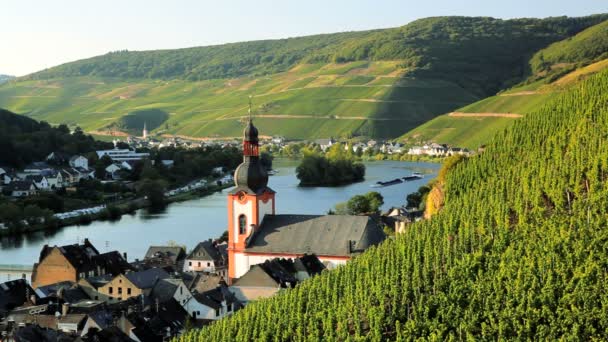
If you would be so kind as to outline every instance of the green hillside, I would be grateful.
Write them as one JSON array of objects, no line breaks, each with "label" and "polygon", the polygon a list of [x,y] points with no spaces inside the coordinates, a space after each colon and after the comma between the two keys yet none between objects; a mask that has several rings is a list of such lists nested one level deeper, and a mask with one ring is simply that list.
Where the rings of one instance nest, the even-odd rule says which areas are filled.
[{"label": "green hillside", "polygon": [[420,338],[432,340],[604,340],[608,331],[607,219],[608,215],[608,155],[605,150],[608,124],[608,71],[604,71],[562,94],[499,133],[483,154],[463,160],[440,174],[445,207],[431,219],[412,224],[405,233],[366,252],[346,265],[305,282],[272,298],[253,303],[231,317],[180,337],[180,341],[277,341],[414,340]]},{"label": "green hillside", "polygon": [[168,118],[156,127],[152,133],[198,137],[230,137],[240,135],[242,117],[246,115],[247,96],[253,94],[260,128],[266,135],[281,135],[291,138],[308,138],[350,136],[356,135],[384,138],[394,138],[442,113],[448,112],[485,97],[525,77],[526,65],[521,62],[550,43],[563,39],[606,19],[606,14],[589,17],[503,20],[477,17],[441,17],[422,19],[398,28],[359,32],[352,32],[277,40],[239,43],[184,49],[134,52],[120,51],[51,68],[0,86],[0,105],[19,113],[50,122],[77,125],[94,134],[125,134],[123,115],[143,110],[156,110],[168,113]]},{"label": "green hillside", "polygon": [[[411,144],[420,144],[428,142],[434,142],[445,143],[474,149],[481,145],[486,143],[500,130],[509,125],[520,116],[535,110],[567,88],[594,74],[608,67],[608,59],[603,59],[608,48],[608,29],[608,20],[585,30],[571,38],[552,44],[536,53],[530,62],[534,73],[522,84],[509,90],[473,103],[458,109],[453,113],[441,115],[408,132],[398,139]],[[552,60],[552,70],[539,70],[537,64],[538,56],[547,56],[546,60]],[[457,115],[461,113],[470,113],[471,115]],[[501,116],[498,114],[520,114]]]}]

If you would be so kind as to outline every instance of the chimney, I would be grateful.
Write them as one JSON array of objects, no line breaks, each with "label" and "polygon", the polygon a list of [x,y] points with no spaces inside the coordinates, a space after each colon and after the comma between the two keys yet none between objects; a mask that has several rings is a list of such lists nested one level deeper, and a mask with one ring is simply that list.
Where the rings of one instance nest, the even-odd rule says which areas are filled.
[{"label": "chimney", "polygon": [[62,316],[64,317],[68,314],[69,310],[69,305],[68,303],[64,303],[63,305],[62,303]]},{"label": "chimney", "polygon": [[124,251],[123,256],[125,260],[126,262],[127,260],[127,253],[125,252]]},{"label": "chimney", "polygon": [[84,245],[90,245],[90,242],[88,238],[85,238],[84,241]]}]

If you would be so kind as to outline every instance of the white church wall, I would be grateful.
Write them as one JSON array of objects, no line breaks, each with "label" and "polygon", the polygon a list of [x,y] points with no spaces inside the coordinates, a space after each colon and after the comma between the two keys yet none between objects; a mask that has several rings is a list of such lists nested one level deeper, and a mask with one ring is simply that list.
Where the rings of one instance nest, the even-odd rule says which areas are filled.
[{"label": "white church wall", "polygon": [[233,233],[235,238],[235,242],[238,243],[239,241],[239,224],[238,219],[241,214],[244,214],[247,218],[247,227],[248,231],[250,228],[252,217],[251,213],[252,211],[252,202],[247,202],[243,204],[236,199],[233,199],[233,224],[234,229]]}]

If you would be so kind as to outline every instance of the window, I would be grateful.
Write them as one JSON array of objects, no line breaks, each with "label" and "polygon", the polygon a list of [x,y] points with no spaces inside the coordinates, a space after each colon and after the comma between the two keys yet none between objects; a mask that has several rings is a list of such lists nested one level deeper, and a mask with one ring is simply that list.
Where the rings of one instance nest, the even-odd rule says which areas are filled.
[{"label": "window", "polygon": [[131,295],[131,288],[127,288],[127,295]]},{"label": "window", "polygon": [[119,283],[122,283],[122,279],[119,279]]},{"label": "window", "polygon": [[183,287],[180,286],[180,295],[183,295]]},{"label": "window", "polygon": [[207,266],[210,267],[211,266],[209,262],[207,262]]},{"label": "window", "polygon": [[189,266],[192,266],[192,262],[190,260],[189,262]]},{"label": "window", "polygon": [[113,294],[113,287],[109,287],[109,291],[108,292],[109,294]]},{"label": "window", "polygon": [[216,309],[215,311],[215,315],[217,318],[220,314],[220,309]]},{"label": "window", "polygon": [[201,265],[201,262],[198,262],[198,267],[202,266]]},{"label": "window", "polygon": [[239,217],[239,234],[245,234],[246,232],[246,228],[247,220],[245,215],[241,214]]},{"label": "window", "polygon": [[118,294],[122,294],[122,287],[118,287],[117,290],[118,290]]}]

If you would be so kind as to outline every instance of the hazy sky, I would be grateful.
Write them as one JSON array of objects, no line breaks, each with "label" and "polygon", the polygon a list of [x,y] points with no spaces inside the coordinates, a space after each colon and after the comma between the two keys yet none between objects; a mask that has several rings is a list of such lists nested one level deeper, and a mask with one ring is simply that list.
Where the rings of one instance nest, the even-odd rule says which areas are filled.
[{"label": "hazy sky", "polygon": [[23,75],[59,64],[122,49],[135,50],[163,49],[206,45],[249,40],[290,37],[313,34],[400,26],[418,18],[446,15],[488,16],[504,18],[562,16],[579,16],[608,11],[608,0],[500,0],[368,0],[214,0],[104,0],[100,1],[84,0],[0,0],[0,74]]}]

